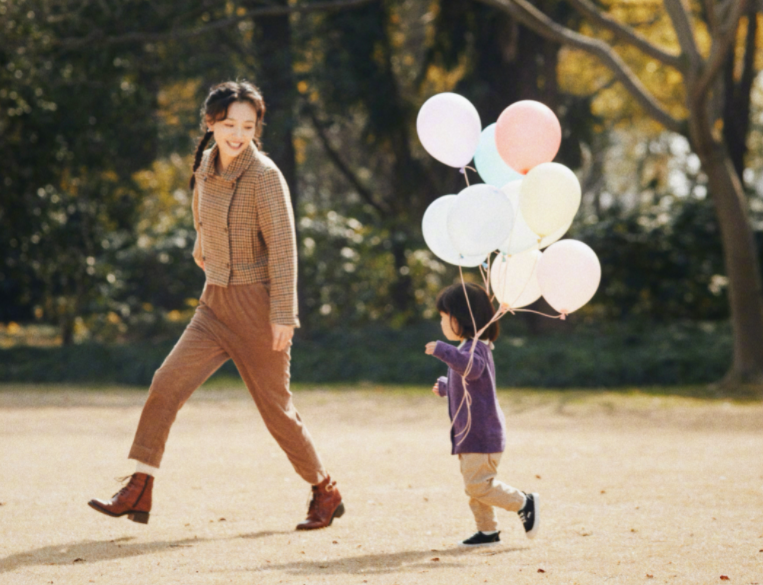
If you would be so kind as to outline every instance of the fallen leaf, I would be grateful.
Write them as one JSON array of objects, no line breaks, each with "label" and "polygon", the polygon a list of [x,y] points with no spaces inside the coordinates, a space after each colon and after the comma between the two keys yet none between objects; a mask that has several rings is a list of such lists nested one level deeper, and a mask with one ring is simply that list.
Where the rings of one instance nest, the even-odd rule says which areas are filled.
[{"label": "fallen leaf", "polygon": [[729,577],[725,575],[721,575],[720,578],[720,580],[726,581],[730,581],[730,579]]},{"label": "fallen leaf", "polygon": [[632,533],[636,533],[638,531],[634,528],[630,528],[632,529],[630,530]]},{"label": "fallen leaf", "polygon": [[226,521],[226,518],[222,517],[217,521],[221,522]]},{"label": "fallen leaf", "polygon": [[601,490],[600,494],[601,493],[602,494],[606,494],[606,490]]},{"label": "fallen leaf", "polygon": [[539,475],[534,476],[538,479],[541,479],[541,476]]},{"label": "fallen leaf", "polygon": [[338,541],[334,540],[333,542],[332,540],[332,544],[338,544]]},{"label": "fallen leaf", "polygon": [[438,557],[434,557],[430,559],[431,561],[435,562],[440,561],[440,558]]},{"label": "fallen leaf", "polygon": [[81,562],[85,562],[85,559],[81,558],[77,558],[72,561],[74,563]]},{"label": "fallen leaf", "polygon": [[546,571],[540,568],[536,571],[539,573],[545,573]]},{"label": "fallen leaf", "polygon": [[655,577],[651,574],[646,574],[646,577],[652,579],[650,578],[654,578]]}]

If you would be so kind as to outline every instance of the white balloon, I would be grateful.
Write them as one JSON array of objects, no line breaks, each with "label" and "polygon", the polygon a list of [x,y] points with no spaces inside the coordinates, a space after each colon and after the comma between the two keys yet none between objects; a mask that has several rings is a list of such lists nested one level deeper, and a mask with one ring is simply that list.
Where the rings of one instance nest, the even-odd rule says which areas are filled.
[{"label": "white balloon", "polygon": [[571,222],[549,235],[542,238],[532,231],[524,219],[520,206],[520,190],[522,179],[507,183],[501,189],[511,202],[515,213],[514,227],[509,237],[497,248],[503,253],[509,255],[519,254],[526,251],[543,249],[564,236],[571,226]]},{"label": "white balloon", "polygon": [[435,159],[447,165],[458,168],[466,166],[472,159],[480,142],[481,124],[479,113],[469,100],[458,94],[447,92],[430,97],[422,106],[417,117],[417,132],[423,146]]},{"label": "white balloon", "polygon": [[424,214],[422,222],[422,230],[425,241],[432,252],[441,259],[451,264],[467,267],[475,267],[484,262],[488,254],[473,256],[461,256],[453,245],[448,234],[447,225],[447,219],[448,213],[456,199],[457,195],[447,195],[439,198],[430,204]]},{"label": "white balloon", "polygon": [[514,219],[514,212],[510,202],[501,190],[489,185],[479,184],[468,187],[460,192],[448,213],[447,226],[450,238],[457,251],[465,256],[474,255],[485,256],[495,250],[507,239],[513,227]]},{"label": "white balloon", "polygon": [[537,269],[538,281],[544,298],[554,309],[563,314],[569,314],[579,309],[589,301],[597,291],[601,277],[601,265],[595,252],[583,242],[568,239],[554,243],[544,252]]},{"label": "white balloon", "polygon": [[581,186],[575,174],[568,168],[558,163],[549,162],[540,164],[530,170],[522,181],[520,189],[520,206],[525,221],[532,231],[543,237],[553,234],[566,225],[571,223],[580,205],[581,197]]},{"label": "white balloon", "polygon": [[541,295],[540,286],[537,279],[537,267],[543,253],[536,250],[532,250],[514,256],[498,255],[493,261],[490,273],[490,281],[493,292],[501,304],[505,304],[512,308],[520,308],[528,305],[539,299]]}]

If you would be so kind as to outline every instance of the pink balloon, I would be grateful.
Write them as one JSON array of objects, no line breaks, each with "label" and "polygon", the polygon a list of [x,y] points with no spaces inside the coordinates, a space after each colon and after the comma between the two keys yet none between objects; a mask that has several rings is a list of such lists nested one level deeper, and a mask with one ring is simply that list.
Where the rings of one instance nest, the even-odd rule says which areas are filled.
[{"label": "pink balloon", "polygon": [[552,161],[559,150],[562,135],[560,122],[552,110],[540,102],[529,100],[525,100],[514,103],[504,110],[498,119],[495,132],[496,147],[502,159],[513,169],[524,174],[539,164]]},{"label": "pink balloon", "polygon": [[568,239],[556,242],[546,249],[538,263],[537,270],[537,278],[543,296],[552,307],[562,314],[568,314],[577,310],[591,300],[598,288],[601,277],[601,266],[596,254],[588,245],[576,240]]}]

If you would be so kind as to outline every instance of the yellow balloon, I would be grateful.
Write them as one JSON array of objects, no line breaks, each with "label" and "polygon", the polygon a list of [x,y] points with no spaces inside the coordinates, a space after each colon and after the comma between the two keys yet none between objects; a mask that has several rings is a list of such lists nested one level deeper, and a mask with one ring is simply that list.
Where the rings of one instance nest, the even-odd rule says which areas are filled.
[{"label": "yellow balloon", "polygon": [[575,174],[567,167],[558,163],[549,162],[538,165],[529,171],[521,183],[520,190],[520,208],[525,221],[529,228],[541,237],[545,237],[571,223],[580,205],[581,197],[581,186]]}]

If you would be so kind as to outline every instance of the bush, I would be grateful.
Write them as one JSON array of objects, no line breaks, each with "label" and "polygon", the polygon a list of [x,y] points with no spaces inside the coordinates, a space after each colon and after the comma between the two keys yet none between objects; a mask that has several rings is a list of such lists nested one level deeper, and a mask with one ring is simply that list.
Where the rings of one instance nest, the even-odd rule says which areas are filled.
[{"label": "bush", "polygon": [[[677,323],[657,325],[652,323],[626,323],[572,326],[539,336],[530,336],[516,319],[497,342],[494,352],[498,387],[609,387],[639,385],[701,384],[719,380],[731,363],[732,341],[728,323]],[[424,354],[425,342],[442,338],[436,323],[427,323],[404,329],[367,328],[319,333],[306,338],[297,337],[292,353],[292,380],[301,383],[352,383],[366,381],[391,384],[431,384],[447,370],[440,361]],[[0,381],[99,384],[149,385],[153,375],[171,349],[172,342],[113,345],[88,344],[50,348],[16,347],[0,351]],[[228,361],[216,376],[237,376],[235,365]]]}]

